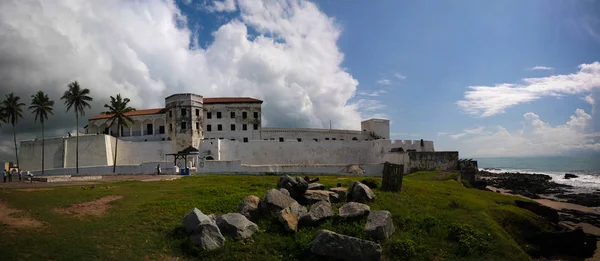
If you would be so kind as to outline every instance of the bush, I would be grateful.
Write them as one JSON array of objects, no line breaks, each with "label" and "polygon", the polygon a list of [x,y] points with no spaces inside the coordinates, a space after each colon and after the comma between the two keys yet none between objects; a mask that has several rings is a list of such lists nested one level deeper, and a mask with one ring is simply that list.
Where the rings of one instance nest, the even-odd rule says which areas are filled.
[{"label": "bush", "polygon": [[475,255],[484,253],[488,250],[489,246],[489,238],[486,233],[483,233],[475,230],[472,225],[466,224],[452,224],[449,229],[448,240],[457,243],[456,254],[460,256],[464,256]]},{"label": "bush", "polygon": [[421,221],[419,224],[419,228],[424,231],[428,233],[430,233],[433,229],[439,225],[440,221],[437,219],[431,216],[428,216],[421,220]]},{"label": "bush", "polygon": [[417,253],[417,248],[416,244],[413,240],[409,239],[398,239],[391,241],[389,245],[390,247],[390,251],[386,251],[389,253],[393,253],[393,258],[399,260],[404,260],[411,259],[415,257]]}]

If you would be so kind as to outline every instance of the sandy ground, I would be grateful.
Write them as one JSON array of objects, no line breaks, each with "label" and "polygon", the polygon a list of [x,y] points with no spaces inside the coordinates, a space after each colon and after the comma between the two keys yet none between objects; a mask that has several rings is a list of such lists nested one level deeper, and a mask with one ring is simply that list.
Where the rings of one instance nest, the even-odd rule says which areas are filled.
[{"label": "sandy ground", "polygon": [[103,176],[101,180],[87,181],[78,181],[56,182],[40,182],[34,181],[32,184],[28,181],[20,181],[13,179],[13,182],[8,182],[6,183],[0,182],[0,189],[5,188],[15,188],[20,189],[23,191],[33,191],[40,190],[40,188],[47,188],[51,187],[70,186],[86,185],[97,184],[109,183],[121,181],[133,181],[135,180],[147,182],[154,181],[170,180],[177,179],[183,177],[182,175],[115,175],[113,176]]},{"label": "sandy ground", "polygon": [[12,227],[21,228],[32,228],[41,227],[43,224],[39,221],[23,215],[23,210],[15,209],[10,208],[4,203],[0,201],[0,222]]},{"label": "sandy ground", "polygon": [[71,214],[81,218],[88,215],[97,216],[102,216],[111,206],[107,203],[124,198],[120,195],[112,195],[110,196],[106,196],[93,201],[75,204],[68,207],[55,209],[56,212],[66,214]]}]

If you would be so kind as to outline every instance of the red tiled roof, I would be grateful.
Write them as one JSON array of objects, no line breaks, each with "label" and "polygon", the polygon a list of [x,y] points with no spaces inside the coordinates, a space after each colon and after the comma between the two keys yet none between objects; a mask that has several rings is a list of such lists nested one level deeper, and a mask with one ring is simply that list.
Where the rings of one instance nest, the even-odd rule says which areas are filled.
[{"label": "red tiled roof", "polygon": [[[131,112],[125,114],[125,115],[130,116],[146,115],[159,114],[164,113],[164,108],[156,108],[154,109],[148,109],[138,110]],[[113,115],[109,114],[105,114],[103,113],[99,115],[89,119],[90,120],[107,119],[111,117]]]},{"label": "red tiled roof", "polygon": [[[214,104],[247,103],[261,103],[264,101],[248,97],[217,97],[213,98],[203,98],[203,104]],[[165,113],[165,108],[157,108],[153,109],[148,109],[138,110],[125,114],[129,116],[148,115]],[[113,115],[105,114],[104,113],[89,119],[89,120],[108,119]]]},{"label": "red tiled roof", "polygon": [[261,103],[264,101],[248,97],[216,97],[214,98],[203,98],[203,103],[206,104],[229,103]]}]

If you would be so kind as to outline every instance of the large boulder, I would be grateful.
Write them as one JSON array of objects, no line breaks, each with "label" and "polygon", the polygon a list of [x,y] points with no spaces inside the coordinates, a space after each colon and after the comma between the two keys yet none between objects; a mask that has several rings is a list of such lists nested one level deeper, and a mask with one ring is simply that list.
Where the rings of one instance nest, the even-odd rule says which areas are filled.
[{"label": "large boulder", "polygon": [[221,233],[217,225],[213,222],[214,223],[201,224],[197,227],[190,237],[190,239],[194,244],[198,246],[204,250],[213,250],[222,247],[225,241],[225,239]]},{"label": "large boulder", "polygon": [[254,233],[258,231],[258,226],[254,223],[250,221],[244,216],[238,213],[228,213],[217,218],[217,225],[222,233],[226,235],[230,236],[234,238],[245,239],[251,237]]},{"label": "large boulder", "polygon": [[322,184],[318,183],[309,183],[308,186],[308,190],[324,190],[325,188],[326,187]]},{"label": "large boulder", "polygon": [[376,240],[383,240],[388,238],[396,231],[393,224],[391,212],[383,210],[385,211],[373,211],[369,213],[365,229],[366,234],[372,238]]},{"label": "large boulder", "polygon": [[300,199],[301,203],[305,205],[311,205],[319,201],[323,201],[330,202],[330,194],[335,194],[334,192],[322,190],[307,190],[304,194],[302,198],[303,199]]},{"label": "large boulder", "polygon": [[365,203],[367,202],[371,202],[375,200],[375,195],[373,191],[366,185],[355,181],[356,182],[352,182],[347,196],[348,201],[361,202]]},{"label": "large boulder", "polygon": [[302,196],[307,189],[308,191],[308,186],[309,186],[308,182],[299,177],[297,177],[293,178],[288,175],[283,175],[285,176],[281,176],[278,182],[278,189],[283,188],[284,188],[289,191],[291,197],[296,199]]},{"label": "large boulder", "polygon": [[354,202],[349,202],[345,204],[340,208],[339,209],[339,216],[343,218],[356,218],[364,216],[369,214],[370,210],[369,206],[365,204]]},{"label": "large boulder", "polygon": [[247,218],[253,221],[254,221],[258,220],[259,214],[259,210],[258,208],[260,200],[257,196],[252,195],[248,195],[250,196],[246,196],[238,205],[237,208],[237,212],[243,215]]},{"label": "large boulder", "polygon": [[350,260],[363,261],[380,260],[382,252],[381,246],[377,243],[357,238],[339,234],[328,230],[320,230],[316,235],[310,245],[310,251],[315,254],[341,260]]},{"label": "large boulder", "polygon": [[515,200],[515,203],[518,207],[526,209],[548,220],[548,221],[555,222],[555,223],[559,222],[559,215],[558,211],[554,209],[540,204],[535,202],[531,202],[520,200]]},{"label": "large boulder", "polygon": [[204,224],[213,222],[213,220],[208,216],[201,212],[198,208],[194,207],[183,219],[182,222],[187,233],[190,234],[201,224]]},{"label": "large boulder", "polygon": [[580,176],[574,175],[576,174],[567,173],[564,175],[564,179],[578,178]]},{"label": "large boulder", "polygon": [[309,212],[300,217],[300,223],[307,226],[314,224],[323,219],[331,217],[335,215],[332,209],[331,204],[325,201],[319,201],[312,205]]},{"label": "large boulder", "polygon": [[190,238],[192,242],[200,247],[205,250],[211,250],[219,248],[224,244],[225,240],[214,220],[209,216],[206,215],[196,208],[193,208],[182,220],[184,227],[187,233],[190,234]]},{"label": "large boulder", "polygon": [[285,229],[288,231],[293,232],[297,231],[297,227],[298,223],[300,217],[306,215],[307,211],[306,207],[302,206],[296,202],[294,202],[288,207],[284,209],[277,213],[277,218],[279,222],[283,224]]},{"label": "large boulder", "polygon": [[288,207],[293,203],[297,201],[296,200],[276,189],[269,189],[266,193],[262,200],[261,200],[259,204],[261,209],[266,212],[276,213]]},{"label": "large boulder", "polygon": [[335,188],[330,188],[329,190],[336,193],[337,194],[339,199],[341,200],[345,200],[347,197],[348,193],[348,189],[343,187],[333,187]]}]

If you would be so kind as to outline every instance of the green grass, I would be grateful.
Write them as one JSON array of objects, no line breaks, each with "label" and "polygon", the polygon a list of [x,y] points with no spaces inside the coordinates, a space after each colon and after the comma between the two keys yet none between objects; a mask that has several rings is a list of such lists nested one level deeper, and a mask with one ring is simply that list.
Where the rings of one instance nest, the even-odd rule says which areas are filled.
[{"label": "green grass", "polygon": [[[262,197],[265,191],[276,186],[279,176],[199,175],[172,181],[142,182],[133,181],[98,185],[93,190],[86,187],[58,187],[53,190],[28,192],[13,190],[0,190],[0,200],[12,208],[25,210],[25,214],[46,224],[42,229],[17,229],[0,223],[0,254],[3,260],[144,260],[163,260],[167,258],[214,260],[282,260],[308,259],[307,247],[317,231],[324,228],[340,233],[366,239],[363,229],[366,220],[345,221],[335,217],[314,228],[304,228],[294,234],[286,233],[278,222],[272,219],[263,219],[258,223],[260,230],[249,243],[227,238],[224,248],[209,252],[201,251],[190,243],[181,226],[181,219],[194,205],[206,213],[222,214],[235,211],[238,203],[244,196],[252,194]],[[538,216],[514,206],[514,198],[495,193],[466,188],[449,176],[441,177],[435,172],[419,172],[405,177],[402,193],[385,192],[375,189],[377,198],[370,208],[376,210],[389,210],[393,215],[396,232],[391,239],[382,242],[384,260],[529,260],[523,249],[528,248],[527,237],[547,226]],[[104,216],[81,219],[68,215],[54,212],[55,208],[93,200],[108,195],[124,195],[123,199],[111,203],[112,207]],[[362,180],[362,177],[332,177],[322,176],[319,181],[330,188],[340,182],[345,186],[352,180]],[[336,203],[335,210],[342,205]]]}]

